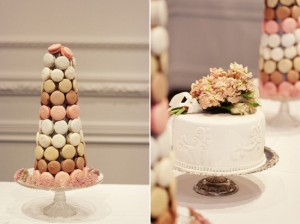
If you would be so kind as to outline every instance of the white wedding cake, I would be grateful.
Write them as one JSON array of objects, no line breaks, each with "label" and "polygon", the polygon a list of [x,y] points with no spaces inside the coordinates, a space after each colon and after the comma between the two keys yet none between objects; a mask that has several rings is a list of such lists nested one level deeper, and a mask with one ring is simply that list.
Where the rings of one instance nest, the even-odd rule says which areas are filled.
[{"label": "white wedding cake", "polygon": [[[264,151],[265,139],[265,117],[257,102],[258,96],[257,87],[253,84],[252,75],[248,70],[241,65],[235,63],[230,65],[230,69],[227,73],[222,69],[211,69],[209,75],[199,80],[192,84],[191,96],[186,93],[180,93],[173,98],[170,103],[172,114],[176,114],[172,119],[172,143],[175,156],[175,166],[187,171],[224,172],[248,171],[255,170],[266,162]],[[183,98],[187,98],[186,102],[182,103]]]}]

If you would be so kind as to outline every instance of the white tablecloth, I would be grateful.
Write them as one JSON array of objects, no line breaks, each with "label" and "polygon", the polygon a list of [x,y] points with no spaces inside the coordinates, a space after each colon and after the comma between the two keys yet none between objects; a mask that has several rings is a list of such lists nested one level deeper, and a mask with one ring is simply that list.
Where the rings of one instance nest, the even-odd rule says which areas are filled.
[{"label": "white tablecloth", "polygon": [[[66,192],[67,202],[74,205],[79,205],[84,208],[84,212],[80,215],[64,220],[52,220],[57,223],[94,223],[121,224],[119,223],[141,224],[149,222],[149,186],[143,185],[117,185],[101,184],[96,186],[84,189]],[[29,189],[21,186],[13,182],[0,182],[0,224],[21,224],[44,223],[50,223],[48,218],[41,216],[40,219],[32,218],[34,213],[41,209],[40,204],[50,204],[53,199],[54,193],[52,192]],[[32,211],[23,213],[24,207],[31,207]]]},{"label": "white tablecloth", "polygon": [[[266,136],[266,145],[276,151],[280,157],[279,162],[276,166],[268,170],[262,172],[249,175],[231,177],[239,186],[239,191],[233,195],[220,198],[215,198],[203,196],[196,193],[192,190],[194,185],[202,177],[192,175],[176,173],[178,181],[177,201],[180,206],[179,213],[183,210],[182,206],[191,206],[195,208],[214,224],[253,224],[270,223],[275,224],[279,223],[300,224],[300,132],[300,128],[286,129],[275,129],[268,126]],[[275,115],[279,106],[278,102],[263,100],[262,107],[268,119]],[[300,102],[290,102],[291,114],[296,115],[300,121]]]}]

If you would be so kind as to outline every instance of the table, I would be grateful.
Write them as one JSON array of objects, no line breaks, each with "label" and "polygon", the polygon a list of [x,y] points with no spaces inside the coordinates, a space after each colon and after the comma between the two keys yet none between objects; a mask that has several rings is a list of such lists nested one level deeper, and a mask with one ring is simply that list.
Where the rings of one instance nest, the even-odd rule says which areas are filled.
[{"label": "table", "polygon": [[[67,202],[73,204],[79,204],[87,208],[90,213],[83,214],[82,217],[74,221],[68,223],[110,223],[108,224],[121,223],[140,224],[149,222],[149,186],[145,185],[119,185],[101,184],[88,188],[66,192]],[[22,210],[25,207],[29,205],[34,205],[44,201],[44,203],[49,204],[53,199],[54,193],[47,191],[29,189],[21,186],[13,182],[0,182],[0,224],[20,224],[49,223],[46,221],[35,219],[30,217],[30,213],[26,215]],[[48,220],[43,218],[41,219]]]},{"label": "table", "polygon": [[[276,151],[279,156],[279,163],[274,167],[268,170],[262,172],[249,175],[231,177],[240,187],[239,191],[233,195],[220,198],[213,198],[200,195],[192,190],[193,185],[202,177],[175,172],[178,182],[177,199],[179,207],[178,212],[180,213],[184,211],[184,206],[192,206],[214,224],[251,224],[270,223],[275,224],[279,223],[298,224],[300,223],[300,160],[300,128],[286,129],[275,129],[267,126],[266,133],[266,145]],[[279,102],[261,100],[262,107],[268,120],[274,116],[279,106]],[[291,114],[297,116],[300,121],[300,102],[290,102]]]}]

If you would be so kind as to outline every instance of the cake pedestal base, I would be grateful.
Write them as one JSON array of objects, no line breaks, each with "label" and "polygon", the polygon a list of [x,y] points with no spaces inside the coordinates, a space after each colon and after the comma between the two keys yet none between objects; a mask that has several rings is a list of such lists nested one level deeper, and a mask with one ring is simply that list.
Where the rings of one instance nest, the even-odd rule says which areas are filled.
[{"label": "cake pedestal base", "polygon": [[53,203],[52,203],[44,208],[43,210],[43,214],[50,217],[58,217],[67,218],[76,215],[76,208],[66,203],[66,198],[65,191],[55,191],[54,199]]},{"label": "cake pedestal base", "polygon": [[231,180],[225,177],[221,176],[209,176],[209,177],[201,179],[194,187],[194,191],[199,194],[207,196],[225,196],[233,194],[237,192],[239,188],[237,184]]}]

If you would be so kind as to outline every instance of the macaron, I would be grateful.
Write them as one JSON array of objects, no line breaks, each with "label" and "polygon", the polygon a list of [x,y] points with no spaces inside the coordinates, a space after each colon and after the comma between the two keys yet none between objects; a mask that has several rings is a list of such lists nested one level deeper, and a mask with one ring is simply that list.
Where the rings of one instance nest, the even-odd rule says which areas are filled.
[{"label": "macaron", "polygon": [[281,38],[281,42],[282,46],[287,47],[289,47],[295,44],[296,40],[295,35],[292,33],[286,33],[288,34],[283,34]]},{"label": "macaron", "polygon": [[71,180],[74,181],[79,179],[83,179],[84,178],[84,174],[82,170],[78,169],[75,169],[70,175]]},{"label": "macaron", "polygon": [[50,100],[50,96],[49,95],[47,92],[42,92],[41,95],[41,104],[46,105],[48,105]]},{"label": "macaron", "polygon": [[41,179],[50,181],[54,181],[54,179],[53,175],[52,175],[48,172],[43,172],[40,177]]},{"label": "macaron", "polygon": [[172,133],[171,128],[167,127],[156,139],[158,145],[160,150],[159,149],[159,153],[160,157],[170,157],[170,153],[172,150],[172,146],[171,142],[170,137]]},{"label": "macaron", "polygon": [[61,92],[57,90],[55,91],[51,94],[50,99],[51,103],[56,106],[61,105],[64,103],[65,99],[65,95]]},{"label": "macaron", "polygon": [[169,56],[167,51],[163,52],[159,57],[159,62],[161,71],[166,74],[168,73],[169,60]]},{"label": "macaron", "polygon": [[50,119],[45,119],[44,121],[43,119],[41,126],[41,130],[43,134],[49,135],[53,133],[54,129],[53,121],[49,120]]},{"label": "macaron", "polygon": [[298,72],[294,70],[290,70],[287,74],[287,81],[288,81],[293,84],[297,82],[298,80],[299,82],[299,72]]},{"label": "macaron", "polygon": [[152,137],[151,138],[151,142],[150,146],[151,146],[150,150],[151,154],[151,165],[153,168],[160,157],[160,150],[161,152],[160,146],[159,146],[156,138]]},{"label": "macaron", "polygon": [[276,6],[277,6],[278,2],[278,0],[266,0],[266,4],[268,7],[273,8]]},{"label": "macaron", "polygon": [[300,55],[300,42],[299,45],[298,43],[296,47],[298,56]]},{"label": "macaron", "polygon": [[276,15],[278,19],[283,20],[290,16],[291,12],[290,8],[286,6],[280,6],[276,8]]},{"label": "macaron", "polygon": [[63,171],[58,172],[55,176],[55,181],[57,181],[58,182],[60,186],[64,186],[70,181],[70,177],[69,174]]},{"label": "macaron", "polygon": [[69,59],[67,57],[63,56],[60,56],[55,59],[55,64],[56,68],[61,69],[59,70],[64,70],[68,68],[70,64]]},{"label": "macaron", "polygon": [[35,156],[37,160],[39,160],[43,158],[44,154],[44,149],[40,146],[36,146],[35,152]]},{"label": "macaron", "polygon": [[57,148],[62,148],[66,143],[66,139],[63,135],[59,134],[55,134],[52,138],[51,141],[52,145]]},{"label": "macaron", "polygon": [[73,88],[73,89],[77,94],[78,92],[78,88],[77,81],[75,78],[72,82]]},{"label": "macaron", "polygon": [[82,124],[80,118],[76,118],[78,119],[70,120],[69,119],[68,127],[69,125],[69,130],[73,132],[77,132],[76,133],[80,131],[82,128]]},{"label": "macaron", "polygon": [[52,70],[50,75],[51,79],[55,82],[59,82],[63,79],[64,75],[63,71],[59,69],[56,69]]},{"label": "macaron", "polygon": [[151,175],[150,173],[151,180],[150,181],[151,187],[153,187],[157,184],[156,181],[156,177],[155,173],[153,169],[151,169]]},{"label": "macaron", "polygon": [[62,134],[62,135],[66,133],[68,130],[68,125],[66,121],[62,120],[55,122],[54,127],[55,132],[58,134]]},{"label": "macaron", "polygon": [[263,66],[263,68],[264,72],[269,73],[273,73],[271,72],[275,71],[276,67],[276,63],[275,62],[271,60],[266,60]]},{"label": "macaron", "polygon": [[300,43],[300,30],[298,27],[294,32],[294,33],[296,40],[297,43]]},{"label": "macaron", "polygon": [[300,56],[298,56],[294,58],[293,61],[293,66],[295,70],[299,72],[300,70]]},{"label": "macaron", "polygon": [[264,16],[265,20],[273,20],[275,16],[275,12],[274,9],[267,7],[266,7],[264,11]]},{"label": "macaron", "polygon": [[172,177],[172,172],[173,166],[171,161],[169,158],[165,157],[166,158],[161,159],[157,164],[154,170],[156,174],[157,182],[160,186],[165,187],[169,186],[173,176]]},{"label": "macaron", "polygon": [[36,135],[36,144],[38,145],[39,144],[39,140],[40,132],[37,132]]},{"label": "macaron", "polygon": [[[174,214],[172,214],[172,211],[168,211],[168,210],[164,212],[157,218],[157,219],[155,223],[158,224],[174,223],[176,223],[176,220],[175,222],[176,218],[175,219]],[[193,221],[194,224],[198,224],[201,222],[195,221],[196,222]]]},{"label": "macaron", "polygon": [[293,65],[292,61],[289,59],[283,58],[285,59],[283,59],[278,62],[278,68],[280,72],[285,73],[292,69]]},{"label": "macaron", "polygon": [[63,55],[69,59],[70,61],[72,59],[73,55],[73,53],[70,48],[66,47],[62,47],[61,50],[62,55]]},{"label": "macaron", "polygon": [[76,151],[75,147],[69,144],[67,144],[62,148],[61,152],[62,156],[66,159],[70,159],[74,157],[76,153]]},{"label": "macaron", "polygon": [[268,35],[265,33],[264,32],[261,36],[261,39],[260,44],[262,47],[266,47],[268,44],[269,35]]},{"label": "macaron", "polygon": [[66,78],[71,80],[75,78],[76,74],[75,73],[75,69],[71,66],[69,66],[65,71],[65,76]]},{"label": "macaron", "polygon": [[50,111],[50,114],[53,120],[57,121],[62,120],[64,119],[66,115],[66,111],[64,107],[62,106],[53,106]]},{"label": "macaron", "polygon": [[45,66],[50,68],[53,67],[53,66],[55,62],[55,58],[52,54],[48,53],[46,53],[43,58],[44,67]]},{"label": "macaron", "polygon": [[281,40],[279,35],[277,34],[272,34],[268,36],[268,45],[273,48],[278,47],[280,44]]},{"label": "macaron", "polygon": [[157,73],[159,68],[158,60],[155,56],[154,57],[152,53],[151,56],[151,74],[156,73]]},{"label": "macaron", "polygon": [[56,88],[56,87],[55,83],[51,80],[46,80],[48,81],[45,81],[43,85],[43,89],[48,93],[52,93]]},{"label": "macaron", "polygon": [[156,55],[159,55],[168,49],[169,45],[169,38],[168,33],[165,27],[159,26],[157,26],[151,30],[151,52]]},{"label": "macaron", "polygon": [[69,133],[67,137],[67,142],[74,146],[78,146],[80,142],[80,135],[77,133]]},{"label": "macaron", "polygon": [[283,20],[281,24],[281,28],[284,32],[289,33],[290,33],[294,32],[297,27],[297,23],[295,19],[293,18],[287,18]]},{"label": "macaron", "polygon": [[286,81],[282,82],[278,87],[278,94],[281,96],[286,97],[290,97],[293,90],[293,85],[290,83]]},{"label": "macaron", "polygon": [[37,166],[37,160],[36,163],[36,167],[34,172],[33,173],[33,177],[37,179],[40,178],[41,174],[39,170],[36,169],[38,169]]},{"label": "macaron", "polygon": [[73,172],[75,168],[75,162],[71,159],[67,159],[61,162],[61,167],[64,172],[69,173]]},{"label": "macaron", "polygon": [[69,105],[73,105],[73,104],[77,103],[78,99],[78,94],[74,91],[73,90],[69,91],[66,95],[66,100]]},{"label": "macaron", "polygon": [[81,142],[85,143],[84,142],[84,138],[83,131],[81,129],[79,132],[81,138]]},{"label": "macaron", "polygon": [[283,50],[281,49],[283,48],[277,47],[273,49],[272,48],[270,55],[271,53],[271,58],[275,61],[279,61],[283,58],[284,54]]},{"label": "macaron", "polygon": [[269,20],[270,21],[266,21],[264,24],[265,31],[269,34],[274,34],[278,32],[279,31],[279,27],[278,23],[273,20]]},{"label": "macaron", "polygon": [[271,72],[270,79],[273,83],[277,85],[281,83],[283,80],[283,76],[280,72],[276,71],[275,70],[272,74]]},{"label": "macaron", "polygon": [[42,105],[39,110],[39,114],[40,118],[44,120],[44,119],[48,119],[50,116],[50,108],[48,106]]},{"label": "macaron", "polygon": [[155,1],[151,2],[151,26],[166,26],[168,19],[168,13],[166,1],[162,0],[163,1]]},{"label": "macaron", "polygon": [[300,7],[295,5],[291,8],[291,13],[293,18],[297,20],[298,20],[298,19],[300,15]]},{"label": "macaron", "polygon": [[44,79],[44,81],[48,79],[49,79],[51,72],[50,68],[46,67],[42,70],[41,75],[43,81]]},{"label": "macaron", "polygon": [[44,157],[47,159],[45,160],[51,161],[56,160],[59,156],[59,151],[55,148],[52,146],[50,146],[46,148],[44,152]]},{"label": "macaron", "polygon": [[293,59],[297,54],[297,48],[294,46],[290,46],[292,47],[288,47],[284,49],[284,56],[289,59]]},{"label": "macaron", "polygon": [[159,216],[164,212],[167,211],[169,203],[169,197],[167,192],[166,189],[159,187],[153,187],[151,191],[151,217],[157,218]]},{"label": "macaron", "polygon": [[83,170],[85,162],[84,158],[82,157],[77,157],[75,160],[76,168],[79,169]]},{"label": "macaron", "polygon": [[38,169],[40,173],[46,172],[47,170],[47,162],[43,159],[42,159],[38,161]]},{"label": "macaron", "polygon": [[69,119],[74,119],[78,118],[80,114],[80,110],[78,105],[75,104],[67,107],[67,111],[66,112]]},{"label": "macaron", "polygon": [[151,109],[151,130],[154,135],[158,135],[162,133],[166,126],[168,121],[169,115],[169,113],[168,108],[169,108],[168,104],[168,100],[166,98],[157,104],[152,106]]},{"label": "macaron", "polygon": [[263,57],[265,60],[269,60],[271,57],[271,52],[270,48],[266,47],[264,47],[263,52]]},{"label": "macaron", "polygon": [[291,6],[293,3],[294,5],[295,0],[280,0],[280,2],[282,5]]},{"label": "macaron", "polygon": [[259,57],[258,66],[260,71],[262,71],[264,68],[264,61],[263,57]]},{"label": "macaron", "polygon": [[277,94],[277,89],[275,84],[271,82],[267,82],[263,87],[264,91],[267,95],[268,96],[276,96]]},{"label": "macaron", "polygon": [[300,0],[295,0],[295,2],[296,2],[299,7],[300,5]]},{"label": "macaron", "polygon": [[75,68],[76,68],[76,64],[77,65],[75,57],[73,56],[72,60],[71,61],[71,66]]},{"label": "macaron", "polygon": [[269,81],[269,74],[268,74],[264,72],[260,72],[259,78],[260,80],[263,84]]},{"label": "macaron", "polygon": [[83,156],[85,152],[85,148],[83,143],[79,143],[79,145],[77,147],[77,153],[79,156]]},{"label": "macaron", "polygon": [[68,79],[64,79],[60,82],[59,83],[58,88],[61,92],[65,93],[69,92],[72,88],[72,82]]},{"label": "macaron", "polygon": [[168,91],[168,83],[166,75],[165,75],[161,73],[156,73],[158,74],[154,74],[151,79],[151,101],[155,103],[159,103],[160,102],[166,97],[167,97]]},{"label": "macaron", "polygon": [[50,173],[54,175],[58,173],[59,171],[60,173],[61,167],[61,166],[59,162],[57,161],[51,161],[50,163],[49,161],[47,168],[49,172]]},{"label": "macaron", "polygon": [[59,53],[61,50],[62,45],[58,43],[56,44],[52,44],[52,45],[48,47],[48,52],[52,54]]}]

